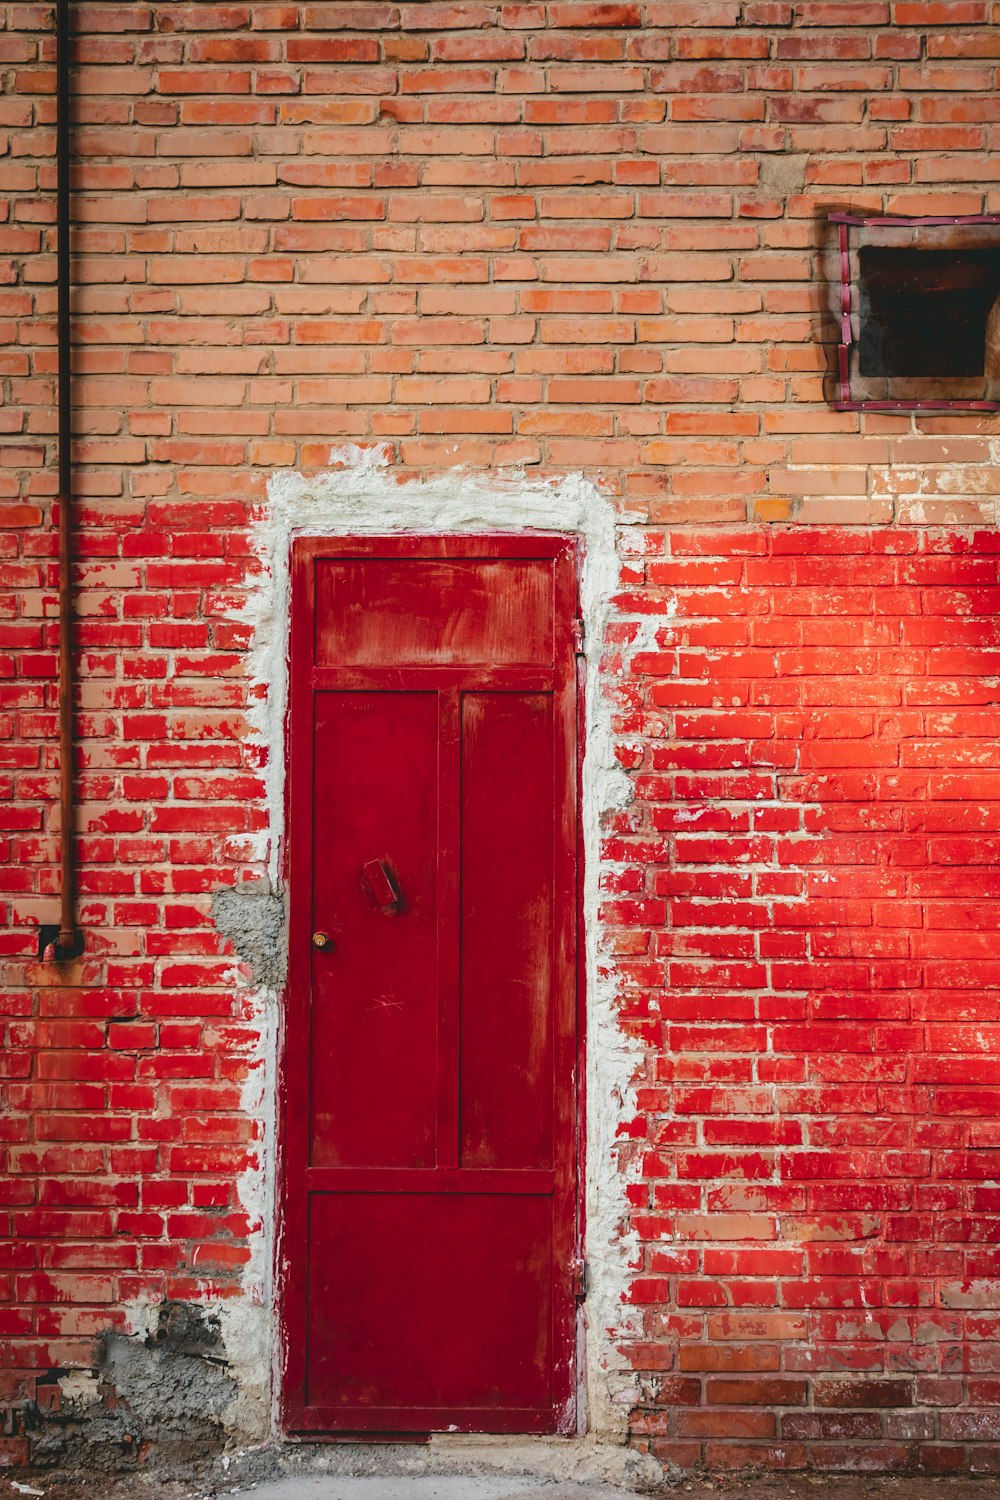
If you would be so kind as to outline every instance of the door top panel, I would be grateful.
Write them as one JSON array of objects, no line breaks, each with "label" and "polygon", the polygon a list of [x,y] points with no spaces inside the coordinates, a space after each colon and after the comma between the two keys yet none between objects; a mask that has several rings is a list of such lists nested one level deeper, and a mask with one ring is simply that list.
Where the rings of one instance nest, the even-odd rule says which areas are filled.
[{"label": "door top panel", "polygon": [[559,654],[577,603],[565,597],[566,560],[575,574],[576,539],[564,535],[527,533],[514,536],[417,535],[403,534],[355,537],[296,537],[293,542],[293,564],[311,603],[312,627],[309,651],[316,668],[352,671],[432,669],[550,670]]},{"label": "door top panel", "polygon": [[434,534],[403,532],[356,535],[296,535],[292,541],[296,556],[303,559],[328,558],[336,559],[385,557],[402,558],[488,558],[555,558],[575,549],[578,537],[566,534],[525,531],[513,534],[492,535],[465,533]]},{"label": "door top panel", "polygon": [[398,558],[320,559],[315,560],[315,659],[317,666],[453,666],[473,663],[547,665],[553,660],[553,576],[551,559]]}]

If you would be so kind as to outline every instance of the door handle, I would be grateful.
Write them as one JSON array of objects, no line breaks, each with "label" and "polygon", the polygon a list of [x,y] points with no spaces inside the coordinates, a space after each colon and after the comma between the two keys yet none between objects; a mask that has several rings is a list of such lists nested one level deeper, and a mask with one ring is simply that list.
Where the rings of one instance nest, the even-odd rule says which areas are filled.
[{"label": "door handle", "polygon": [[401,894],[384,860],[374,859],[365,863],[362,868],[362,876],[372,897],[385,915],[391,915],[398,911],[401,903]]}]

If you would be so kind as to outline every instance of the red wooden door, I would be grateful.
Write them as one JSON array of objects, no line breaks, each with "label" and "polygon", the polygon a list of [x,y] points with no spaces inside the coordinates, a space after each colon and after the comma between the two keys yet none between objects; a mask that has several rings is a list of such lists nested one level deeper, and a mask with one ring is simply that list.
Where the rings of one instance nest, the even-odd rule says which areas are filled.
[{"label": "red wooden door", "polygon": [[291,954],[284,1057],[283,1235],[286,1425],[299,1433],[575,1430],[575,1261],[577,1242],[576,548],[568,538],[523,537],[302,539],[293,544],[290,775]]}]

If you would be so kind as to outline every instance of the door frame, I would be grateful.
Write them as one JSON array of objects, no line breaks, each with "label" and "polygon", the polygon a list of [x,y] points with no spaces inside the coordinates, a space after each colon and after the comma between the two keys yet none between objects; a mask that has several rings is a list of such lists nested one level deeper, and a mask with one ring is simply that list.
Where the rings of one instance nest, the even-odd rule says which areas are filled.
[{"label": "door frame", "polygon": [[[303,1421],[305,1378],[305,1262],[298,1264],[298,1283],[289,1250],[293,1237],[300,1256],[305,1246],[306,1193],[294,1202],[292,1188],[301,1186],[285,1169],[291,1131],[301,1132],[295,1080],[290,1077],[290,1016],[295,1013],[300,1035],[308,1029],[311,980],[310,954],[312,843],[311,802],[298,790],[311,784],[314,740],[314,560],[323,555],[365,557],[422,555],[500,557],[573,555],[572,589],[558,587],[553,612],[566,620],[575,642],[575,668],[564,681],[575,828],[566,854],[572,863],[574,1012],[572,1118],[569,1125],[572,1231],[576,1288],[575,1336],[570,1345],[570,1395],[554,1428],[495,1422],[490,1431],[528,1434],[542,1431],[571,1436],[586,1431],[584,1319],[582,1303],[585,1287],[586,1077],[587,963],[584,888],[583,770],[587,721],[581,594],[582,540],[578,531],[500,530],[491,526],[482,530],[338,533],[289,537],[289,607],[288,695],[284,729],[286,846],[282,856],[290,893],[288,978],[279,1019],[276,1278],[279,1345],[277,1398],[281,1426],[287,1435],[326,1441],[373,1441],[381,1434],[323,1430]],[[385,1435],[405,1442],[408,1434],[393,1432]]]}]

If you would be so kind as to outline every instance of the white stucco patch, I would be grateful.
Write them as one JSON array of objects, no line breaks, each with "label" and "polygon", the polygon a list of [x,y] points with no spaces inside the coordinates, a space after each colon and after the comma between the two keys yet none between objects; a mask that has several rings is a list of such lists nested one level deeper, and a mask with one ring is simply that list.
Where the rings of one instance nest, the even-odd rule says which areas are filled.
[{"label": "white stucco patch", "polygon": [[238,1394],[227,1419],[234,1430],[242,1434],[261,1434],[268,1431],[276,1369],[273,1239],[276,1213],[275,1149],[277,1134],[277,1108],[278,994],[266,988],[254,992],[252,1022],[257,1038],[241,1094],[241,1105],[246,1114],[259,1122],[259,1135],[251,1161],[237,1182],[238,1199],[248,1215],[251,1258],[243,1273],[243,1295],[238,1299],[223,1299],[216,1306],[227,1356],[238,1384]]},{"label": "white stucco patch", "polygon": [[[398,482],[381,448],[333,450],[330,470],[315,476],[286,471],[273,477],[253,536],[264,574],[239,617],[254,629],[249,670],[256,697],[250,706],[253,733],[267,749],[266,781],[269,824],[257,849],[276,886],[280,878],[285,796],[285,723],[288,687],[289,555],[293,535],[493,533],[527,531],[575,534],[583,538],[582,602],[586,628],[586,729],[583,765],[584,900],[587,986],[586,1246],[591,1275],[585,1311],[587,1330],[587,1429],[601,1439],[623,1442],[636,1388],[634,1374],[615,1346],[637,1334],[621,1298],[636,1245],[621,1234],[625,1180],[615,1160],[619,1123],[634,1113],[630,1082],[641,1053],[617,1027],[615,981],[599,956],[598,917],[601,815],[628,806],[633,787],[614,757],[613,705],[598,664],[619,578],[615,511],[593,484],[577,473],[552,481],[526,478],[520,471],[476,472],[457,470],[422,481]],[[261,1249],[273,1223],[273,1154],[268,1140],[259,1167],[243,1181],[243,1200],[261,1216],[262,1234],[247,1281],[249,1289],[270,1285],[262,1273]],[[226,1312],[226,1340],[232,1356],[243,1342],[251,1359],[258,1359],[261,1325],[257,1312],[231,1307]],[[263,1095],[258,1110],[272,1127],[275,1109],[274,1026],[267,1021],[265,1004],[261,1017],[266,1039]],[[637,621],[637,639],[654,648],[651,624]],[[252,1326],[238,1327],[244,1315]]]}]

